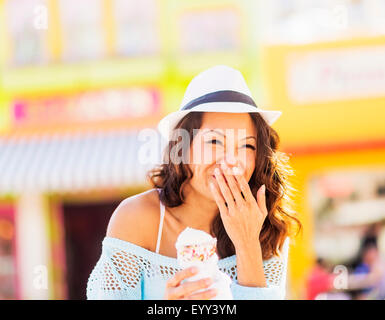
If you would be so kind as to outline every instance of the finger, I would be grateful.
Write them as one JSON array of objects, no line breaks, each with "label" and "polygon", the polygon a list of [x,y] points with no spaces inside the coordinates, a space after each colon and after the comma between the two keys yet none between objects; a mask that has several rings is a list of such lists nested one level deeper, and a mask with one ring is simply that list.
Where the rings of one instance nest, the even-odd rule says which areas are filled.
[{"label": "finger", "polygon": [[166,299],[169,300],[178,300],[182,298],[178,296],[175,293],[176,288],[172,287],[174,288],[168,288],[166,291]]},{"label": "finger", "polygon": [[215,186],[213,182],[210,182],[209,184],[211,191],[221,213],[223,213],[227,212],[227,208],[225,204],[225,200],[224,200],[222,195],[218,189],[219,188]]},{"label": "finger", "polygon": [[265,190],[266,188],[264,184],[259,188],[259,189],[257,193],[257,202],[260,209],[264,216],[265,218],[267,215],[268,211],[266,205],[266,201]]},{"label": "finger", "polygon": [[234,209],[235,205],[234,199],[232,194],[225,180],[221,169],[217,168],[214,171],[215,176],[219,186],[221,193],[227,204],[229,209]]},{"label": "finger", "polygon": [[246,179],[242,173],[242,169],[240,169],[237,167],[239,169],[234,169],[236,174],[234,174],[234,176],[236,179],[238,183],[240,189],[246,201],[246,202],[250,202],[253,200],[255,200],[255,198],[251,191],[250,187]]},{"label": "finger", "polygon": [[234,176],[234,173],[232,169],[225,163],[223,163],[223,171],[228,184],[231,192],[235,201],[238,205],[245,201],[244,200],[242,196],[240,188],[238,184],[238,182]]},{"label": "finger", "polygon": [[186,297],[192,294],[196,291],[207,288],[213,283],[212,279],[208,278],[204,278],[206,279],[197,280],[197,281],[186,282],[175,288],[174,294],[177,296],[182,297]]},{"label": "finger", "polygon": [[166,287],[168,288],[175,287],[179,285],[181,281],[197,273],[198,271],[196,268],[192,267],[190,268],[184,269],[176,273],[175,274],[175,275],[166,282]]},{"label": "finger", "polygon": [[183,300],[208,300],[214,298],[217,294],[217,289],[210,289],[205,291],[193,294],[184,298]]}]

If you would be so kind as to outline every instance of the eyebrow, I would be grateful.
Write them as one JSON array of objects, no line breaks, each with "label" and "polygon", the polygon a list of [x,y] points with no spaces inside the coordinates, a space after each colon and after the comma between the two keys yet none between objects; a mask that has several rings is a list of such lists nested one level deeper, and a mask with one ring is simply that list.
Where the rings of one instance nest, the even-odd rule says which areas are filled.
[{"label": "eyebrow", "polygon": [[[211,132],[215,132],[223,136],[224,137],[226,136],[221,132],[214,129],[211,129],[204,133],[205,134]],[[244,140],[252,138],[255,139],[256,142],[258,140],[254,137],[256,136],[250,136],[246,137],[239,140]]]}]

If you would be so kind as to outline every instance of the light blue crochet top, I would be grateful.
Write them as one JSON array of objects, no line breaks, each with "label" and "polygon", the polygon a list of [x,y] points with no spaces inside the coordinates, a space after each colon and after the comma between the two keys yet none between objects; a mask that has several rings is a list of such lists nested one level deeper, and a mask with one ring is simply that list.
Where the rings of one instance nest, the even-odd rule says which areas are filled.
[{"label": "light blue crochet top", "polygon": [[[163,299],[165,293],[166,281],[181,269],[178,265],[176,258],[169,257],[158,253],[162,231],[164,212],[164,206],[160,201],[161,215],[156,252],[151,251],[132,243],[117,238],[107,237],[103,238],[101,255],[89,277],[87,285],[87,299],[111,299],[158,300]],[[284,299],[286,291],[286,281],[289,239],[286,238],[281,254],[263,262],[267,287],[249,287],[238,284],[237,279],[236,256],[231,256],[218,260],[219,269],[229,275],[232,280],[231,289],[234,299],[238,300],[257,299]]]}]

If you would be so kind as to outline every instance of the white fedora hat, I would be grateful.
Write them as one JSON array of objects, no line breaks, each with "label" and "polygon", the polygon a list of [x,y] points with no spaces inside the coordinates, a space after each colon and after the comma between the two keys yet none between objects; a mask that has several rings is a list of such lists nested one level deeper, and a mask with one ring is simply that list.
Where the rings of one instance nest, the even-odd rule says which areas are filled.
[{"label": "white fedora hat", "polygon": [[171,137],[172,132],[180,120],[186,115],[191,112],[217,112],[240,113],[259,113],[266,122],[271,125],[279,118],[282,113],[281,111],[263,110],[256,105],[249,89],[241,72],[226,65],[216,65],[200,73],[191,80],[186,90],[179,110],[171,113],[167,115],[159,121],[157,127],[162,136],[168,141]]}]

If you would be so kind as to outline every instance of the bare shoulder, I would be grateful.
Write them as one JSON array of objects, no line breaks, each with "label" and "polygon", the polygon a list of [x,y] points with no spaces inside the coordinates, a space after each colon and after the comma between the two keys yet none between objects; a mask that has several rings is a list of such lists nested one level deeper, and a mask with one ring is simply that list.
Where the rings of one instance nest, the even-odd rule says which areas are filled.
[{"label": "bare shoulder", "polygon": [[157,189],[151,189],[125,199],[120,203],[111,216],[107,229],[107,236],[130,242],[150,250],[156,245],[152,243],[156,240],[160,215],[160,211],[158,193]]}]

